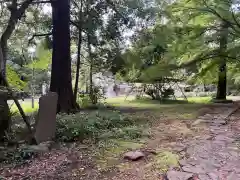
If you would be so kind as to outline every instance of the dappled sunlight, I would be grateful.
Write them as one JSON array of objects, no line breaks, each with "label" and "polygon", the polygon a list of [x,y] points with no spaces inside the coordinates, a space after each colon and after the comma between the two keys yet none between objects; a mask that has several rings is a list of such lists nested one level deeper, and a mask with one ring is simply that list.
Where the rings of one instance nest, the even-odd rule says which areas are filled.
[{"label": "dappled sunlight", "polygon": [[[23,109],[26,114],[30,114],[36,112],[38,110],[39,106],[38,102],[35,102],[34,104],[34,108],[32,108],[32,103],[28,101],[26,102],[23,101],[20,103]],[[19,114],[19,112],[17,106],[14,104],[13,103],[10,107],[11,112],[15,114],[15,113]]]}]

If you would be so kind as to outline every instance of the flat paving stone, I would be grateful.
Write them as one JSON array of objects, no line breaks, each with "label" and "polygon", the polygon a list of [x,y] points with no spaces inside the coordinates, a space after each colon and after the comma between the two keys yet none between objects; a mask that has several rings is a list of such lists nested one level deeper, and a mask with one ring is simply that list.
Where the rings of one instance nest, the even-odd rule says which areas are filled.
[{"label": "flat paving stone", "polygon": [[[179,161],[183,173],[197,174],[199,179],[200,180],[221,180],[219,179],[228,180],[240,180],[240,150],[238,145],[240,142],[239,132],[240,126],[240,120],[237,120],[237,118],[230,118],[236,120],[236,122],[229,122],[228,124],[224,123],[227,115],[231,112],[232,108],[223,108],[219,107],[219,112],[213,112],[213,115],[209,114],[200,117],[196,120],[194,125],[197,126],[201,123],[207,123],[210,135],[204,135],[199,137],[192,141],[187,143],[186,150],[188,157]],[[176,172],[169,172],[170,175],[178,173]],[[175,178],[171,179],[169,175],[169,180],[175,180]],[[238,126],[239,128],[233,128]],[[211,136],[207,138],[207,136]]]},{"label": "flat paving stone", "polygon": [[167,178],[170,180],[187,180],[193,176],[193,174],[191,173],[182,172],[176,171],[168,171],[167,174]]}]

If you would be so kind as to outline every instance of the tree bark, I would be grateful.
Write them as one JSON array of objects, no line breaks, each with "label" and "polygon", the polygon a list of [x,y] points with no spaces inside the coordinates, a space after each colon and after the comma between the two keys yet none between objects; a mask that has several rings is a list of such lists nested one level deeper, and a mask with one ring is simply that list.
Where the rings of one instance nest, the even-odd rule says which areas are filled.
[{"label": "tree bark", "polygon": [[[6,28],[1,36],[0,41],[0,86],[6,86],[6,71],[7,51],[8,49],[7,42],[10,37],[15,29],[18,22],[22,17],[26,10],[32,2],[34,0],[26,0],[21,3],[19,7],[18,6],[17,1],[13,0],[9,7],[11,7],[10,10],[10,18],[9,20]],[[11,119],[10,114],[10,109],[7,102],[7,98],[4,97],[4,93],[0,93],[1,106],[1,110],[3,114],[2,118],[0,118],[0,138],[2,139],[4,132],[5,131],[9,128]]]},{"label": "tree bark", "polygon": [[79,18],[78,33],[79,33],[78,36],[78,44],[77,59],[77,66],[75,83],[74,94],[74,100],[77,101],[78,86],[79,82],[80,69],[81,59],[81,54],[82,38],[82,5],[83,7],[82,2],[83,4],[82,0],[81,1],[81,5],[79,14]]},{"label": "tree bark", "polygon": [[217,92],[216,99],[219,100],[226,100],[227,84],[227,69],[226,58],[222,58],[225,54],[227,49],[228,37],[228,24],[225,23],[227,22],[223,22],[221,25],[220,44],[220,49],[219,47],[220,54],[221,60],[220,58],[218,73],[218,79]]},{"label": "tree bark", "polygon": [[64,112],[68,113],[72,112],[76,110],[76,102],[74,98],[72,87],[71,67],[70,46],[70,1],[68,0],[56,1],[58,0],[53,0],[51,4],[52,4],[52,13],[53,35],[53,46],[52,61],[51,78],[50,91],[58,93],[58,99],[57,112]]}]

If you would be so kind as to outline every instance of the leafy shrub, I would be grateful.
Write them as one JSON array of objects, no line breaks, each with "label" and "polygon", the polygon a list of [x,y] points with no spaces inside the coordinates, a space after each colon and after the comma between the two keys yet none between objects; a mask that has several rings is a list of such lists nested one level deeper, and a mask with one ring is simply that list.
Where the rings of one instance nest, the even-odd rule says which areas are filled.
[{"label": "leafy shrub", "polygon": [[135,98],[137,100],[141,100],[142,99],[142,95],[141,94],[137,94]]},{"label": "leafy shrub", "polygon": [[88,94],[80,94],[78,97],[78,105],[79,103],[80,107],[85,108],[90,106],[91,104],[91,100]]},{"label": "leafy shrub", "polygon": [[209,95],[213,98],[215,98],[217,94],[216,92],[210,92]]},{"label": "leafy shrub", "polygon": [[93,86],[93,92],[91,96],[90,94],[90,97],[92,104],[96,104],[100,102],[98,101],[105,99],[105,93],[102,87],[100,86]]},{"label": "leafy shrub", "polygon": [[140,137],[142,132],[141,128],[138,129],[137,126],[134,125],[136,121],[122,115],[118,112],[114,111],[97,111],[93,112],[85,113],[84,112],[76,114],[66,115],[67,114],[58,115],[57,120],[57,138],[63,141],[70,141],[81,140],[89,138],[96,140],[107,138],[112,138],[119,137],[123,138],[127,137],[134,138]]},{"label": "leafy shrub", "polygon": [[105,99],[105,93],[102,87],[98,86],[93,86],[93,90],[92,94],[79,94],[78,99],[78,103],[80,106],[80,107],[84,108],[91,107],[93,105],[97,105],[101,102],[100,101]]},{"label": "leafy shrub", "polygon": [[167,88],[169,89],[164,89],[161,95],[162,100],[163,99],[167,99],[174,95],[174,90],[171,88]]},{"label": "leafy shrub", "polygon": [[155,100],[159,99],[159,93],[156,89],[150,88],[148,88],[145,92],[146,94],[150,96],[153,100]]}]

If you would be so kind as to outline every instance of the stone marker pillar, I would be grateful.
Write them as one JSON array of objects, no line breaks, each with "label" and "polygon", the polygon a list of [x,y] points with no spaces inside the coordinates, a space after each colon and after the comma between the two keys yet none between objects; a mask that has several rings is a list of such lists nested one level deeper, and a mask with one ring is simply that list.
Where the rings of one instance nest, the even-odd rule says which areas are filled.
[{"label": "stone marker pillar", "polygon": [[39,100],[39,106],[38,117],[36,127],[36,131],[35,135],[37,143],[45,142],[48,141],[52,140],[55,136],[56,126],[56,121],[57,105],[58,97],[57,93],[53,92],[50,92],[45,95],[42,96]]}]

